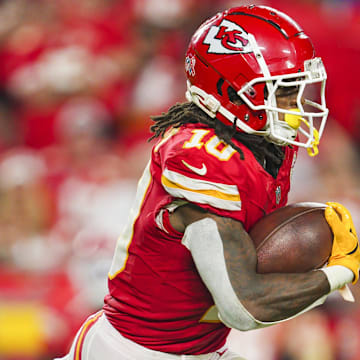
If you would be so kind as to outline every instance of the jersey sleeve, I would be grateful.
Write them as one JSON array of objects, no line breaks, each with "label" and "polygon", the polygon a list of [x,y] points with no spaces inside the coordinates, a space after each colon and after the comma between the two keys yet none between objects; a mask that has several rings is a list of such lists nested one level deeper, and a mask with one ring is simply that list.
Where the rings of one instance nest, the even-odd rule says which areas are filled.
[{"label": "jersey sleeve", "polygon": [[185,140],[179,139],[169,146],[165,148],[162,154],[161,169],[162,167],[161,183],[166,192],[175,198],[184,200],[195,204],[204,209],[222,216],[230,217],[243,222],[245,217],[245,212],[243,208],[243,198],[246,193],[246,173],[241,168],[241,161],[237,152],[227,145],[223,144],[222,150],[227,146],[228,156],[223,156],[223,160],[209,153],[203,145],[201,148],[193,147],[188,148],[184,146]]}]

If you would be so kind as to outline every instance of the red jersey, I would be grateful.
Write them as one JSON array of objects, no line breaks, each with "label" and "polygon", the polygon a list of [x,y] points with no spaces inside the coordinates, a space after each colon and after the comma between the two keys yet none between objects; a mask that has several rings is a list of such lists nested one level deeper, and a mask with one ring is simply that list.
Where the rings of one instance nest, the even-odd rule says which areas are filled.
[{"label": "red jersey", "polygon": [[138,184],[138,191],[128,224],[118,241],[109,275],[109,293],[105,298],[104,310],[111,324],[125,337],[147,348],[168,353],[196,355],[215,351],[223,345],[230,330],[218,320],[216,308],[209,292],[199,276],[190,252],[181,242],[183,234],[176,231],[169,222],[169,213],[179,205],[189,202],[211,212],[241,221],[247,231],[262,217],[273,210],[286,204],[290,183],[290,172],[295,159],[296,150],[286,146],[284,161],[275,179],[258,163],[251,151],[238,141],[232,140],[243,152],[245,160],[240,159],[240,154],[217,137],[213,129],[201,124],[188,124],[173,130],[153,147],[151,160]]}]

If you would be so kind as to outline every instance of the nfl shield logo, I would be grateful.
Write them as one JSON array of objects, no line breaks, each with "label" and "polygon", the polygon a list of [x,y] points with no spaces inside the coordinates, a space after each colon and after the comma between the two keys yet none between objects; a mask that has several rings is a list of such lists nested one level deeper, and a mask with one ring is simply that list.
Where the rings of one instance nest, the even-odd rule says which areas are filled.
[{"label": "nfl shield logo", "polygon": [[279,186],[278,185],[275,191],[276,201],[277,206],[280,202],[281,198],[281,187]]}]

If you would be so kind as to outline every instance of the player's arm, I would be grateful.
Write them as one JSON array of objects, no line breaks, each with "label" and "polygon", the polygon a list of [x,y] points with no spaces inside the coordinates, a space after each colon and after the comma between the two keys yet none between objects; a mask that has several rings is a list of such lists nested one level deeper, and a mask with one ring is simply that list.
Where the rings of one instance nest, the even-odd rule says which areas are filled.
[{"label": "player's arm", "polygon": [[[269,325],[274,322],[289,318],[324,301],[329,291],[340,287],[354,279],[351,271],[341,266],[340,273],[344,268],[346,273],[341,275],[341,281],[330,285],[327,274],[321,271],[314,271],[302,274],[256,274],[256,252],[250,237],[244,229],[241,222],[207,213],[192,206],[183,206],[174,213],[171,219],[173,226],[180,231],[184,231],[184,244],[190,250],[201,277],[211,293],[218,308],[220,316],[224,323],[231,327],[246,330]],[[339,278],[338,271],[336,275]]]}]

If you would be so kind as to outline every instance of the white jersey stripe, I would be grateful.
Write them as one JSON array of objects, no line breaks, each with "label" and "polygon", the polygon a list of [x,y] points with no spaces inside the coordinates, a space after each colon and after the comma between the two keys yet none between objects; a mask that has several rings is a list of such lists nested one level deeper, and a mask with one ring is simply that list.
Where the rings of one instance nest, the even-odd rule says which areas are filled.
[{"label": "white jersey stripe", "polygon": [[170,182],[178,184],[186,188],[193,190],[211,190],[223,193],[229,195],[235,195],[240,198],[238,189],[236,185],[231,185],[220,183],[211,182],[207,180],[196,179],[186,176],[174,171],[169,170],[166,167],[163,173],[163,177],[167,178]]},{"label": "white jersey stripe", "polygon": [[195,202],[209,205],[221,209],[235,211],[241,210],[241,202],[240,195],[235,185],[231,185],[221,184],[190,178],[176,172],[166,169],[163,174],[162,179],[162,184],[167,192],[171,195],[178,198],[183,198],[191,202]]},{"label": "white jersey stripe", "polygon": [[200,192],[194,192],[179,188],[168,187],[164,185],[165,190],[174,197],[179,198],[183,198],[190,202],[194,202],[202,204],[207,204],[216,208],[225,210],[236,211],[241,210],[241,201],[237,201],[225,200],[204,194]]},{"label": "white jersey stripe", "polygon": [[188,191],[217,198],[224,200],[233,201],[239,201],[240,199],[239,195],[229,195],[225,193],[219,191],[213,190],[196,190],[185,187],[180,184],[169,181],[166,177],[162,177],[162,185],[168,188],[173,188],[175,189]]}]

